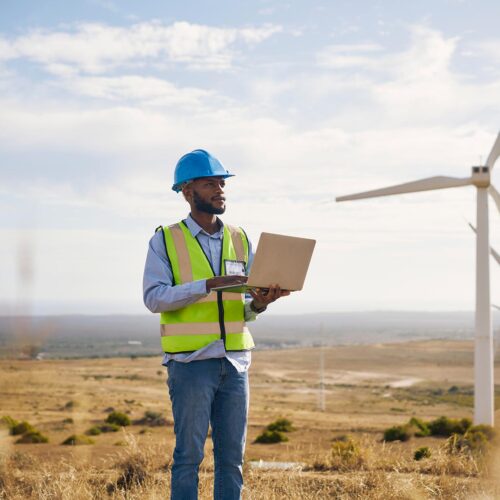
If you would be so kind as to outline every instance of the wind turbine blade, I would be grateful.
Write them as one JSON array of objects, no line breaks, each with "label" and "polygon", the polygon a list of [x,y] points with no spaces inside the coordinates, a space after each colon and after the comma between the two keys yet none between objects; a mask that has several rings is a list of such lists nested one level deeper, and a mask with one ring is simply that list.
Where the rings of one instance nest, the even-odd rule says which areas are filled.
[{"label": "wind turbine blade", "polygon": [[500,254],[494,250],[494,249],[490,247],[491,254],[500,266]]},{"label": "wind turbine blade", "polygon": [[486,165],[492,170],[496,161],[500,155],[500,132],[497,136],[496,140],[488,157],[486,161]]},{"label": "wind turbine blade", "polygon": [[458,178],[441,176],[437,176],[416,181],[392,186],[384,188],[354,194],[338,197],[336,198],[336,202],[376,197],[416,192],[433,190],[464,186],[472,184],[471,178]]},{"label": "wind turbine blade", "polygon": [[[495,249],[490,246],[490,253],[500,266],[500,255]],[[468,224],[473,231],[477,234],[476,229],[469,221]]]},{"label": "wind turbine blade", "polygon": [[488,189],[489,194],[490,194],[494,201],[496,205],[499,212],[500,212],[500,194],[493,185],[490,185]]},{"label": "wind turbine blade", "polygon": [[493,307],[499,310],[500,310],[500,306],[493,304],[492,305]]}]

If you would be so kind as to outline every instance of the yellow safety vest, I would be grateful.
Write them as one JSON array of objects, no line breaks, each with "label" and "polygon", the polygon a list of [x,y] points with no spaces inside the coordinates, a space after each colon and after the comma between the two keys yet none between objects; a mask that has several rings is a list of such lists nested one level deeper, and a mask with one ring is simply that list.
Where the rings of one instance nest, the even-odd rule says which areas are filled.
[{"label": "yellow safety vest", "polygon": [[[223,340],[226,351],[244,351],[254,348],[254,341],[244,321],[244,294],[212,291],[210,294],[194,303],[177,310],[164,312],[160,316],[162,349],[167,353],[186,353],[193,352],[219,339]],[[166,250],[170,261],[175,285],[206,279],[216,276],[199,242],[191,233],[184,221],[163,228]],[[224,225],[221,258],[220,275],[225,275],[225,261],[238,261],[248,265],[248,241],[243,230],[235,226]]]}]

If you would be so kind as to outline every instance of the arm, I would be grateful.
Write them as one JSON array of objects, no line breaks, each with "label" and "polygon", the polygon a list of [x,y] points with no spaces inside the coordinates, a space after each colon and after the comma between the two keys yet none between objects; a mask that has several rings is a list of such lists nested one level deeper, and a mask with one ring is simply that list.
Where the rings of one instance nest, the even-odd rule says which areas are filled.
[{"label": "arm", "polygon": [[143,281],[143,299],[146,306],[152,313],[157,313],[179,309],[193,303],[207,295],[206,280],[200,280],[188,283],[173,286],[173,277],[171,265],[166,253],[162,231],[157,231],[150,241],[145,266]]},{"label": "arm", "polygon": [[158,231],[150,240],[143,278],[143,297],[144,303],[149,310],[154,313],[177,310],[191,304],[208,295],[212,287],[233,284],[237,285],[245,282],[247,277],[227,276],[199,280],[183,284],[174,285],[171,265],[166,252],[162,231]]}]

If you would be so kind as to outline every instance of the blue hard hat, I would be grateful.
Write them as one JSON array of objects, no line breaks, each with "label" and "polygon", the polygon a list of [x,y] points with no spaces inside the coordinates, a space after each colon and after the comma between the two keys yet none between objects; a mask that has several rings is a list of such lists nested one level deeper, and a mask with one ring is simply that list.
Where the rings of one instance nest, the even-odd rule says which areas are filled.
[{"label": "blue hard hat", "polygon": [[216,158],[206,151],[201,149],[197,149],[181,157],[177,163],[175,168],[173,190],[177,192],[181,191],[181,187],[184,182],[198,178],[205,177],[217,177],[228,178],[235,174],[230,174]]}]

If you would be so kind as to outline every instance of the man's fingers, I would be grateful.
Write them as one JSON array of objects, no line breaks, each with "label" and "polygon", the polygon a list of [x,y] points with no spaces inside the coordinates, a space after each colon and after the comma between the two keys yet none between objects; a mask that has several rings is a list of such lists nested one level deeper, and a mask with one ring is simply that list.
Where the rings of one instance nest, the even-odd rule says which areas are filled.
[{"label": "man's fingers", "polygon": [[280,286],[276,284],[271,284],[269,288],[264,291],[260,288],[250,289],[249,292],[254,300],[262,304],[269,304],[275,301],[281,297],[290,295],[290,291],[286,290],[281,290]]},{"label": "man's fingers", "polygon": [[247,279],[247,277],[245,276],[229,276],[225,277],[226,284],[242,284],[246,283]]}]

